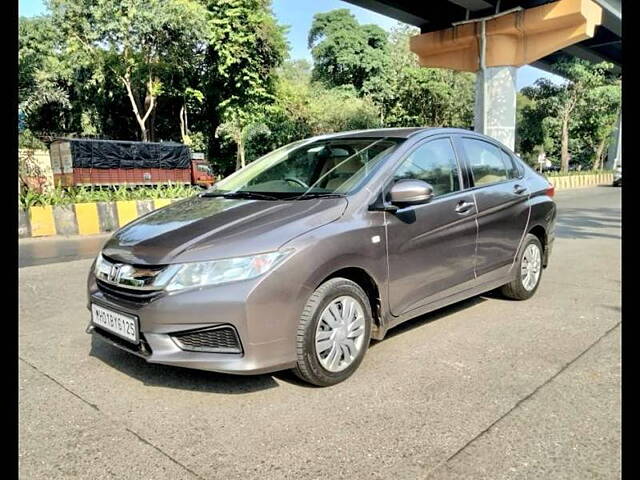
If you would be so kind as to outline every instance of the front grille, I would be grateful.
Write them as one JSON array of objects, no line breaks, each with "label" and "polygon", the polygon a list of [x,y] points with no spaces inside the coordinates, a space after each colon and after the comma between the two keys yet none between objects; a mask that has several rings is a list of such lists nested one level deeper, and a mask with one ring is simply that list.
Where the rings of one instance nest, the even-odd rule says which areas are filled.
[{"label": "front grille", "polygon": [[109,296],[125,300],[136,303],[147,303],[161,295],[163,291],[140,290],[132,289],[111,284],[108,283],[96,278],[96,282],[99,289],[104,293]]},{"label": "front grille", "polygon": [[172,337],[176,343],[182,350],[191,351],[207,352],[226,353],[242,353],[241,345],[237,334],[234,328],[230,326],[222,326],[220,327],[209,328],[181,333],[172,335]]},{"label": "front grille", "polygon": [[154,282],[159,274],[166,270],[167,265],[160,265],[146,266],[120,263],[109,257],[101,254],[101,262],[96,274],[96,282],[99,289],[104,293],[113,297],[136,303],[146,303],[161,295],[164,292],[159,288],[154,287]]}]

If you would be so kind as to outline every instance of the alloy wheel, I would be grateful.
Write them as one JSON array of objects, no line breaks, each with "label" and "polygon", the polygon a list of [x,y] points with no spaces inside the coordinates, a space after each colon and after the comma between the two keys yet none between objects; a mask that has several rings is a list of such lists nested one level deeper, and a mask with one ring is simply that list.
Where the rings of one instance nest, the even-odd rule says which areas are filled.
[{"label": "alloy wheel", "polygon": [[521,266],[521,279],[523,287],[528,291],[532,291],[537,285],[541,271],[541,252],[537,245],[532,243],[528,245],[523,255]]}]

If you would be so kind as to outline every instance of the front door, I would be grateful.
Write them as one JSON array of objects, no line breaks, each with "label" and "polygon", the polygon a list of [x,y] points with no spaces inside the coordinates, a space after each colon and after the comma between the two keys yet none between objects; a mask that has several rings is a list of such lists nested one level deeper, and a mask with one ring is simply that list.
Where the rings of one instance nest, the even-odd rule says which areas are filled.
[{"label": "front door", "polygon": [[389,299],[391,312],[398,316],[466,288],[474,278],[474,259],[477,230],[475,218],[476,212],[472,193],[462,190],[462,175],[450,137],[439,137],[420,144],[403,160],[393,175],[393,180],[408,179],[418,179],[429,183],[433,188],[435,196],[429,203],[405,207],[394,213],[386,213],[389,283]]},{"label": "front door", "polygon": [[529,193],[526,182],[508,153],[494,144],[475,138],[461,136],[460,140],[474,183],[474,194],[478,212],[478,238],[476,264],[476,274],[482,282],[481,276],[494,272],[499,276],[504,268],[508,268],[513,264],[517,250],[525,232],[529,217],[530,206],[528,201]]}]

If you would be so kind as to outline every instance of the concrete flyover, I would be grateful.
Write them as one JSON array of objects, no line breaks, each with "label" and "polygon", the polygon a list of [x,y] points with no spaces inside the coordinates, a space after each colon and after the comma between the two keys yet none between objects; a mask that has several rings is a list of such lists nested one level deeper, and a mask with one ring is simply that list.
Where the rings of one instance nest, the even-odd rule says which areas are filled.
[{"label": "concrete flyover", "polygon": [[[550,71],[553,63],[563,57],[577,57],[596,62],[603,61],[612,62],[617,73],[622,68],[621,0],[433,0],[426,2],[415,2],[411,0],[345,0],[348,2],[418,27],[422,33],[411,39],[411,49],[418,55],[421,65],[429,67],[446,68],[477,73],[475,112],[475,130],[494,137],[513,149],[515,142],[516,104],[516,72],[518,67],[528,64]],[[616,164],[621,164],[621,153],[618,147],[622,129],[620,116],[612,148]]]}]

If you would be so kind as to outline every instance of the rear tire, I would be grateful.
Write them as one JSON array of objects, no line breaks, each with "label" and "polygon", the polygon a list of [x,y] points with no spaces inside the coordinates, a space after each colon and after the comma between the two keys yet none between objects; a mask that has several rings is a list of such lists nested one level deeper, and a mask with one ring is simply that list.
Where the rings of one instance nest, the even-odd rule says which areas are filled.
[{"label": "rear tire", "polygon": [[509,283],[501,287],[500,291],[505,297],[516,300],[525,300],[531,298],[536,292],[541,280],[543,268],[542,266],[543,252],[542,244],[536,236],[532,234],[527,234],[525,238],[515,266],[517,270],[516,274],[516,278]]},{"label": "rear tire", "polygon": [[353,281],[343,278],[333,278],[320,285],[310,297],[300,318],[297,333],[297,364],[293,371],[300,379],[317,386],[329,386],[342,382],[352,375],[361,363],[369,344],[371,331],[372,317],[369,299],[363,289]]}]

